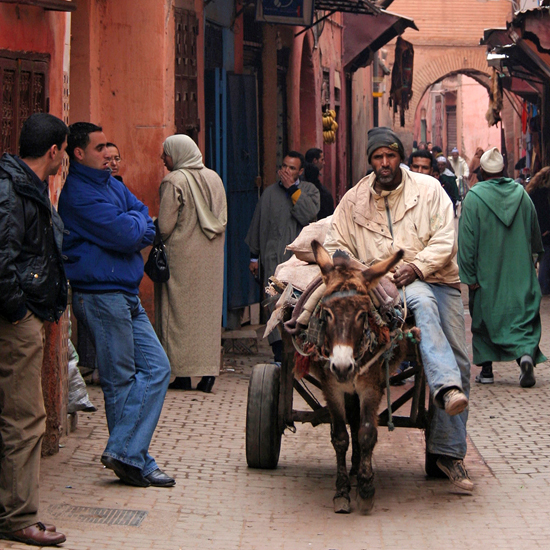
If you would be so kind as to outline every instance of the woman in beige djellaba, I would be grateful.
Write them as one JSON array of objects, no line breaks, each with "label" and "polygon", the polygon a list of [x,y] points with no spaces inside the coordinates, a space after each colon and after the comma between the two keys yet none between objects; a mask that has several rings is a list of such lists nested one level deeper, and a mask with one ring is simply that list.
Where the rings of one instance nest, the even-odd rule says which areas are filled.
[{"label": "woman in beige djellaba", "polygon": [[178,134],[167,138],[163,145],[162,159],[169,172],[161,182],[158,226],[167,251],[170,279],[165,283],[155,285],[156,326],[159,338],[168,356],[175,379],[169,387],[173,389],[191,390],[191,377],[202,377],[196,389],[206,392],[210,392],[219,373],[221,357],[221,333],[223,298],[225,229],[227,221],[227,205],[224,185],[218,174],[204,166],[200,150],[190,137]]}]

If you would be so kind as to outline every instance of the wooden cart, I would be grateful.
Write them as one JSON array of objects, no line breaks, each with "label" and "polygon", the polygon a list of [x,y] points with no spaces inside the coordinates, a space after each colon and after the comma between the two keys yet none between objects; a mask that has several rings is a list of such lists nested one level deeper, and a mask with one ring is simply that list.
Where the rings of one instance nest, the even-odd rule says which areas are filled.
[{"label": "wooden cart", "polygon": [[[290,337],[283,329],[284,354],[282,365],[274,364],[259,364],[254,366],[249,383],[246,422],[246,455],[248,466],[252,468],[273,469],[277,467],[280,452],[282,435],[286,428],[296,432],[295,423],[310,423],[314,426],[323,423],[330,423],[330,415],[327,407],[322,405],[307,385],[320,389],[320,382],[308,373],[302,380],[295,379],[293,371],[295,350]],[[390,393],[392,422],[395,427],[404,428],[418,428],[426,431],[426,442],[428,437],[433,404],[428,397],[426,379],[417,345],[410,343],[407,359],[415,365],[389,379],[393,382],[398,382],[414,375],[414,384],[403,392],[402,386],[393,386]],[[429,453],[426,446],[425,470],[428,475],[434,477],[445,477],[436,464],[437,456]],[[311,410],[297,410],[293,408],[293,394],[295,390],[307,404]],[[387,408],[379,414],[379,426],[387,426],[390,414]],[[397,414],[408,404],[410,413],[404,416]]]}]

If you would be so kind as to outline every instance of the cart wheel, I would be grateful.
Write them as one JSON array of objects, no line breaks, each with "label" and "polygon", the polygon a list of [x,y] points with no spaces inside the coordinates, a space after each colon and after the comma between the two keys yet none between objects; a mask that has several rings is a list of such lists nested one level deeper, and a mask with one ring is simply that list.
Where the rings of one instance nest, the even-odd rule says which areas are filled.
[{"label": "cart wheel", "polygon": [[280,451],[282,434],[279,429],[278,422],[278,410],[280,379],[280,367],[275,364],[261,364],[254,366],[249,383],[246,424],[246,457],[248,466],[252,468],[273,469],[277,467]]}]

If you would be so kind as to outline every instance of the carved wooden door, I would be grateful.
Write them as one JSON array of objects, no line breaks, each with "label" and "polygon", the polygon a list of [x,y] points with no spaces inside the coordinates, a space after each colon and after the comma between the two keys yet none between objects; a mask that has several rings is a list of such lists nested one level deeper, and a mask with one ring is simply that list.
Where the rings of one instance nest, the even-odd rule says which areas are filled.
[{"label": "carved wooden door", "polygon": [[187,10],[175,8],[175,64],[175,116],[176,132],[188,135],[197,142],[200,123],[198,115],[197,82],[197,37],[199,30],[198,21],[195,13]]},{"label": "carved wooden door", "polygon": [[0,107],[1,143],[2,152],[17,153],[20,131],[23,124],[30,115],[36,112],[45,112],[49,111],[48,92],[48,59],[45,55],[10,52],[0,50]]}]

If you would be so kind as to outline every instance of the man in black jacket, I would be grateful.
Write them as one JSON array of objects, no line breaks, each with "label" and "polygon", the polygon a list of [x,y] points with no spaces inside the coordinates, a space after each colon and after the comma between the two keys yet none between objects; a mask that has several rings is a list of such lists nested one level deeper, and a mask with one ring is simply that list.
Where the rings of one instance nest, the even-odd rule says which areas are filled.
[{"label": "man in black jacket", "polygon": [[67,285],[61,253],[63,229],[62,221],[49,200],[47,178],[56,174],[62,162],[67,144],[68,128],[60,119],[45,113],[37,113],[28,118],[22,127],[20,139],[20,157],[5,153],[0,160],[0,459],[0,538],[41,546],[52,546],[63,542],[67,539],[52,526],[39,522],[37,516],[39,497],[39,472],[42,440],[45,429],[45,413],[41,383],[44,337],[43,321],[58,321],[67,305]]}]

